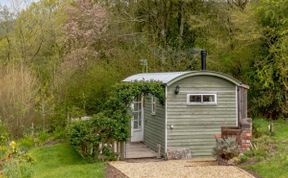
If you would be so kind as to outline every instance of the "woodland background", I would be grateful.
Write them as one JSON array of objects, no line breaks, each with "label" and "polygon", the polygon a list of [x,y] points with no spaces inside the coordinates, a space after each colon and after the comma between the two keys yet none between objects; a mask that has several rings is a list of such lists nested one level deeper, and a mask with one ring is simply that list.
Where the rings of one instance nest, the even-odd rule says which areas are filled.
[{"label": "woodland background", "polygon": [[71,117],[75,117],[95,114],[102,110],[113,85],[128,76],[137,73],[142,72],[141,59],[148,59],[149,72],[196,70],[200,70],[200,60],[199,49],[205,48],[208,52],[207,69],[227,73],[249,85],[249,112],[251,117],[261,116],[270,119],[285,118],[288,114],[288,0],[282,0],[73,0],[41,0],[24,9],[20,9],[15,6],[13,10],[0,6],[0,120],[9,130],[11,134],[17,137],[24,135],[31,127],[51,131],[63,128]]}]

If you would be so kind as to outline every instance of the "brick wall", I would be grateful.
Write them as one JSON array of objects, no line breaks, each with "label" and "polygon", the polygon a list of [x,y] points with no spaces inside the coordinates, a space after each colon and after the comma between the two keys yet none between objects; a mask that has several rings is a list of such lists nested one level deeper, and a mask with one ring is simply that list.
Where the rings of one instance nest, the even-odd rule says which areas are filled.
[{"label": "brick wall", "polygon": [[221,138],[234,137],[239,145],[240,149],[240,152],[244,152],[248,150],[250,148],[252,139],[252,120],[249,118],[245,118],[247,119],[242,119],[240,122],[240,126],[238,127],[222,127],[221,130]]},{"label": "brick wall", "polygon": [[240,138],[241,141],[240,146],[240,151],[243,152],[247,151],[250,148],[251,144],[252,136],[252,132],[249,130],[242,130]]}]

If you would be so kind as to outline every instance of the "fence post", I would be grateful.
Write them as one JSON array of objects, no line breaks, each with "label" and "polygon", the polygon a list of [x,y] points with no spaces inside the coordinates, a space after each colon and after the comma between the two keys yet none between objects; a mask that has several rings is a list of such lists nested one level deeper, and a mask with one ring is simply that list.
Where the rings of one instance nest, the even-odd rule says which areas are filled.
[{"label": "fence post", "polygon": [[117,153],[117,141],[113,141],[112,144],[112,148],[114,153]]},{"label": "fence post", "polygon": [[121,142],[120,143],[120,158],[121,160],[125,159],[125,142],[123,141]]}]

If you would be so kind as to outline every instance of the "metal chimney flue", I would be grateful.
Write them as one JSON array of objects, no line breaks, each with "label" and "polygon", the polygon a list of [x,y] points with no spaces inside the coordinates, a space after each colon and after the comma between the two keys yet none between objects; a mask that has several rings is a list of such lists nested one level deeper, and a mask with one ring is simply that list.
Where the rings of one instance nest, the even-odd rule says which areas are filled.
[{"label": "metal chimney flue", "polygon": [[206,69],[206,59],[207,53],[205,49],[202,49],[201,52],[201,67],[202,71],[205,71]]}]

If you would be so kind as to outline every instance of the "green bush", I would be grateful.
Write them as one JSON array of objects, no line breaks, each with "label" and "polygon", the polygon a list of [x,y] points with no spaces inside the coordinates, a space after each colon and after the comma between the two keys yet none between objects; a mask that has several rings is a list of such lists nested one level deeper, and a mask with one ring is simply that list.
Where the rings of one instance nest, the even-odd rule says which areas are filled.
[{"label": "green bush", "polygon": [[240,162],[239,160],[240,163],[246,162],[249,158],[245,153],[243,154],[239,157]]},{"label": "green bush", "polygon": [[4,175],[10,178],[28,178],[32,177],[33,173],[32,167],[32,163],[24,161],[21,161],[17,159],[13,159],[6,161],[3,166],[3,171]]},{"label": "green bush", "polygon": [[53,139],[56,139],[54,140],[58,139],[62,139],[66,137],[66,127],[56,127],[54,131],[52,133]]},{"label": "green bush", "polygon": [[[115,160],[117,157],[117,155],[111,153],[111,149],[113,148],[108,145],[112,145],[112,142],[121,136],[121,132],[117,131],[117,126],[116,122],[112,119],[108,118],[101,113],[93,116],[92,120],[82,121],[77,121],[71,124],[68,130],[68,135],[70,142],[82,157],[88,160],[99,160],[97,159],[106,160]],[[102,143],[102,149],[100,146]]]},{"label": "green bush", "polygon": [[253,125],[252,129],[253,135],[254,138],[258,138],[262,136],[269,135],[268,128],[269,123],[266,119],[262,119],[254,118],[256,119],[252,119],[253,122],[252,127]]},{"label": "green bush", "polygon": [[8,150],[7,145],[8,140],[9,136],[8,132],[2,121],[0,119],[0,159],[5,157],[7,153]]},{"label": "green bush", "polygon": [[225,160],[229,160],[233,158],[234,157],[238,156],[240,153],[239,147],[237,142],[235,138],[226,138],[228,139],[222,138],[217,138],[216,141],[217,141],[216,146],[213,150],[213,154],[217,159],[220,158],[224,159]]},{"label": "green bush", "polygon": [[1,120],[0,121],[0,145],[4,145],[8,143],[7,142],[9,137],[8,131]]},{"label": "green bush", "polygon": [[89,142],[91,141],[88,136],[90,131],[90,121],[78,121],[71,124],[68,130],[68,135],[71,145],[73,145],[80,154],[82,157],[86,157],[86,152],[87,142]]},{"label": "green bush", "polygon": [[114,160],[117,160],[119,155],[118,154],[113,152],[111,145],[104,145],[104,147],[102,149],[102,153],[104,156],[104,160],[112,160],[110,161]]},{"label": "green bush", "polygon": [[33,173],[32,165],[34,160],[33,159],[30,155],[27,154],[22,152],[18,152],[18,153],[12,155],[12,157],[3,163],[3,172],[6,177],[13,178],[28,178],[32,177]]},{"label": "green bush", "polygon": [[252,157],[258,161],[262,160],[266,158],[272,157],[275,152],[277,149],[277,142],[272,138],[266,135],[253,140],[253,146],[249,152],[247,152],[247,156],[248,154],[251,158]]},{"label": "green bush", "polygon": [[129,135],[129,123],[131,116],[129,112],[130,106],[134,99],[136,97],[143,94],[152,94],[158,98],[161,104],[163,104],[165,99],[164,87],[161,83],[152,81],[150,82],[144,82],[122,83],[116,85],[112,92],[110,97],[104,105],[103,103],[103,111],[93,116],[92,120],[85,121],[81,121],[75,122],[71,124],[68,130],[68,135],[70,142],[76,149],[80,154],[83,158],[90,159],[112,160],[116,159],[119,155],[114,154],[112,150],[112,145],[114,141],[126,141]]},{"label": "green bush", "polygon": [[8,150],[7,146],[5,145],[0,145],[0,159],[3,159],[5,157]]},{"label": "green bush", "polygon": [[39,139],[40,144],[42,144],[49,140],[50,136],[50,134],[46,131],[40,131],[37,135],[38,141]]},{"label": "green bush", "polygon": [[19,146],[18,146],[20,150],[24,151],[25,152],[26,152],[34,146],[35,144],[34,138],[31,136],[25,136],[19,140],[17,141],[19,142],[17,142]]}]

